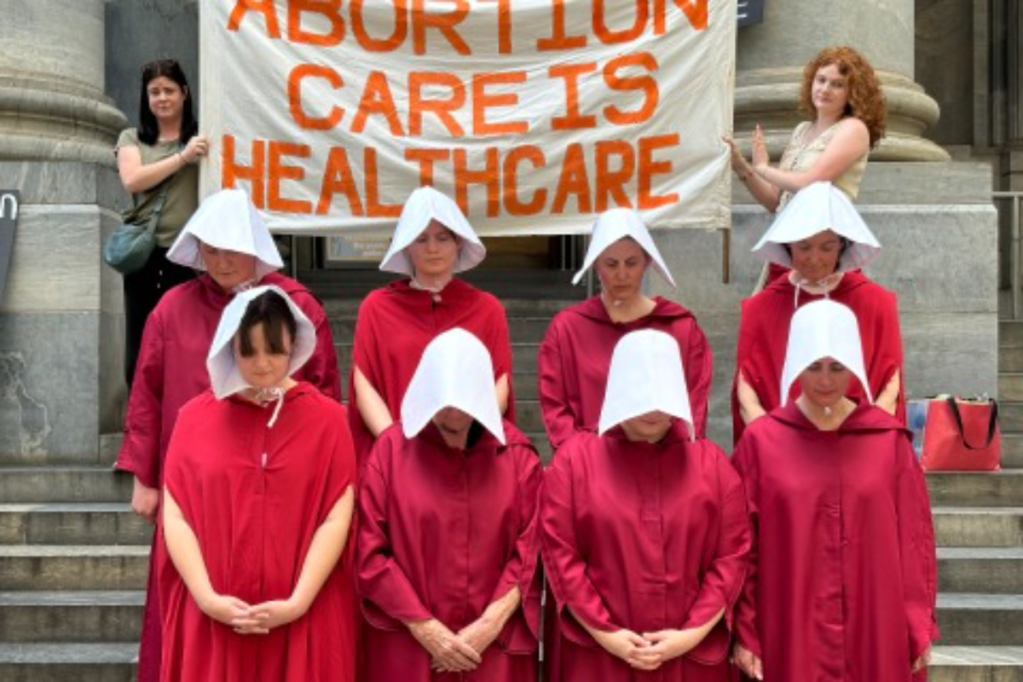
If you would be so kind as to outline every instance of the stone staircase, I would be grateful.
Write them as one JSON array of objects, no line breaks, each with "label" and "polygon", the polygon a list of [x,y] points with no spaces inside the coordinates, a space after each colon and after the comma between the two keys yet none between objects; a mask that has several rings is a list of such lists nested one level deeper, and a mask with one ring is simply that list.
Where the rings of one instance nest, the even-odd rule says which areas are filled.
[{"label": "stone staircase", "polygon": [[939,623],[943,637],[935,652],[932,681],[967,682],[1014,682],[1023,680],[1023,322],[1000,322],[999,379],[1000,415],[1003,443],[1002,471],[994,474],[928,474],[928,482],[932,497],[939,557]]},{"label": "stone staircase", "polygon": [[[0,467],[0,680],[16,682],[119,682],[133,679],[151,530],[130,511],[131,479],[109,472],[119,438],[105,438],[95,466]],[[944,637],[935,651],[931,682],[1023,682],[1023,323],[1002,323],[1001,382],[1004,470],[997,474],[933,474],[928,477],[939,547],[939,623]],[[568,289],[560,279],[523,298],[508,298],[514,288],[488,287],[505,301],[512,337],[519,426],[534,440],[544,459],[550,458],[536,394],[536,353],[552,313],[582,297],[582,289]],[[343,377],[348,375],[357,297],[334,298],[322,291],[332,323]]]},{"label": "stone staircase", "polygon": [[147,569],[151,529],[130,510],[131,477],[112,474],[108,465],[88,466],[0,467],[0,680],[12,682],[110,682],[133,680]]}]

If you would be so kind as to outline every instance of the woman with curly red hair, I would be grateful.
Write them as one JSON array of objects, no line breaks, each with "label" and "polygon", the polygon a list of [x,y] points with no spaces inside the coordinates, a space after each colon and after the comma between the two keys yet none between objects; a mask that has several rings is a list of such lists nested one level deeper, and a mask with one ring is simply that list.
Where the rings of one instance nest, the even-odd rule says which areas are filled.
[{"label": "woman with curly red hair", "polygon": [[876,146],[885,133],[886,121],[885,99],[873,68],[863,56],[850,47],[829,47],[821,51],[804,67],[800,100],[800,111],[812,118],[796,127],[777,167],[770,166],[763,132],[758,124],[752,135],[752,164],[748,163],[730,138],[724,138],[732,149],[732,166],[753,197],[770,212],[783,208],[794,193],[817,181],[830,181],[855,201],[870,150]]}]

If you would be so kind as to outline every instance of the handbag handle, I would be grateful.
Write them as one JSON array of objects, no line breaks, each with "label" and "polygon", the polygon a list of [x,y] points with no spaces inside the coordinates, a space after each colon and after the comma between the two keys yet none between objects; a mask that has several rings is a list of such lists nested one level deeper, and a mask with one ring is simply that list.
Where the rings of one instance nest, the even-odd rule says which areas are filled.
[{"label": "handbag handle", "polygon": [[973,446],[967,441],[962,420],[955,397],[951,396],[947,400],[956,424],[962,444],[967,450],[983,450],[988,448],[992,443],[995,433],[997,425],[998,405],[997,401],[993,399],[989,400],[991,407],[986,443],[982,446]]}]

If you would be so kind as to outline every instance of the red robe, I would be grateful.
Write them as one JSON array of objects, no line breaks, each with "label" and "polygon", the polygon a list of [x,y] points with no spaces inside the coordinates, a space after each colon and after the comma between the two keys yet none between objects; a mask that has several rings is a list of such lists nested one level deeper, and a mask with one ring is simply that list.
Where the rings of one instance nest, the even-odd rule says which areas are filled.
[{"label": "red robe", "polygon": [[[773,281],[762,291],[743,301],[737,345],[737,371],[732,390],[733,440],[737,444],[745,427],[739,412],[737,393],[737,379],[739,371],[756,392],[765,411],[769,412],[780,405],[780,387],[786,352],[790,323],[795,311],[795,288],[786,275]],[[903,388],[905,383],[902,342],[895,295],[858,272],[845,273],[839,284],[828,296],[831,300],[848,306],[856,315],[862,342],[866,374],[875,399],[898,370]],[[904,391],[901,387],[895,416],[905,426],[906,420]],[[859,402],[865,398],[861,384],[854,379],[850,388],[849,397]],[[798,301],[800,306],[822,298],[800,289]],[[801,393],[798,381],[792,384],[790,399],[796,399]]]},{"label": "red robe", "polygon": [[539,351],[538,362],[539,397],[548,436],[554,450],[578,431],[596,431],[603,402],[607,378],[614,347],[625,334],[641,329],[652,329],[668,333],[678,341],[690,400],[697,437],[703,437],[706,429],[708,400],[712,378],[712,352],[695,318],[688,310],[674,302],[658,297],[654,299],[656,306],[649,315],[628,323],[616,323],[611,320],[599,296],[594,296],[557,314],[551,322]]},{"label": "red robe", "polygon": [[732,458],[744,482],[755,535],[750,570],[736,613],[737,640],[763,660],[765,680],[813,680],[822,682],[911,681],[910,667],[936,637],[935,608],[937,581],[934,536],[926,484],[904,427],[881,409],[861,404],[834,433],[819,431],[792,402],[751,423]]},{"label": "red robe", "polygon": [[[163,462],[179,410],[189,401],[210,387],[206,359],[223,311],[234,296],[224,292],[207,274],[169,290],[148,318],[139,354],[124,427],[124,438],[115,468],[131,472],[147,487],[159,489],[162,485]],[[319,301],[299,283],[276,273],[270,273],[260,281],[260,285],[275,285],[282,288],[315,325],[318,344],[312,357],[294,377],[316,385],[325,395],[340,402],[340,388],[335,350],[329,322]],[[156,552],[151,552],[150,573],[139,657],[138,682],[154,682],[159,678],[160,654],[160,618],[156,593],[154,562]]]},{"label": "red robe", "polygon": [[[168,452],[164,482],[196,536],[214,591],[254,604],[288,598],[295,588],[315,532],[354,480],[356,463],[343,407],[305,382],[288,390],[274,427],[267,426],[277,403],[262,407],[236,397],[217,401],[209,390],[184,406]],[[165,635],[161,679],[165,682],[246,682],[295,680],[352,682],[354,678],[355,635],[355,600],[351,577],[354,541],[350,541],[305,616],[266,635],[242,635],[202,613],[164,549],[159,556],[159,583]]]},{"label": "red robe", "polygon": [[[537,632],[540,610],[536,525],[537,497],[543,470],[534,449],[522,433],[505,420],[506,447],[486,431],[464,453],[448,448],[432,422],[414,439],[405,439],[398,422],[383,432],[374,447],[363,476],[359,498],[358,579],[365,621],[363,628],[365,669],[359,678],[367,682],[421,682],[447,680],[466,682],[527,682],[537,679]],[[431,673],[429,654],[412,636],[403,622],[436,618],[455,633],[480,617],[486,607],[517,586],[523,600],[494,643],[484,651],[482,663],[475,671],[463,675]]]},{"label": "red robe", "polygon": [[427,345],[442,332],[458,327],[475,334],[488,349],[494,368],[495,381],[503,375],[508,376],[509,396],[505,417],[514,422],[514,401],[511,389],[512,353],[504,308],[497,299],[456,277],[450,281],[436,298],[429,292],[412,288],[409,279],[397,280],[369,294],[359,307],[355,334],[349,388],[349,418],[361,473],[375,440],[356,407],[357,394],[354,384],[354,368],[358,368],[388,406],[393,421],[399,421],[402,400]]},{"label": "red robe", "polygon": [[[541,535],[544,564],[560,616],[561,645],[555,680],[617,682],[726,682],[732,674],[728,662],[732,608],[740,593],[750,547],[750,529],[740,480],[720,448],[704,438],[690,443],[679,420],[657,445],[627,441],[619,426],[601,437],[583,432],[565,443],[547,470],[541,495]],[[686,655],[669,661],[653,672],[637,671],[599,646],[576,618],[603,632],[627,628],[640,634],[665,629],[687,629],[705,624],[723,608],[725,615],[702,642]]]}]

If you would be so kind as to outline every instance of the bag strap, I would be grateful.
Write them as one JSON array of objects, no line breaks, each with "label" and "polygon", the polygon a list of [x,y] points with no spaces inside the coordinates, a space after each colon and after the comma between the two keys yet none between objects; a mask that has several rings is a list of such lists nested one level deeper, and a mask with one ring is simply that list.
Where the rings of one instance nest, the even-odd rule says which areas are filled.
[{"label": "bag strap", "polygon": [[170,178],[166,178],[154,204],[147,227],[147,232],[151,233],[155,232],[164,208],[170,184]]},{"label": "bag strap", "polygon": [[982,446],[973,446],[969,444],[965,436],[963,424],[956,399],[953,395],[946,399],[955,421],[962,445],[969,450],[983,450],[989,448],[994,438],[997,425],[998,405],[996,400],[990,399],[988,404],[991,406],[986,443]]}]

